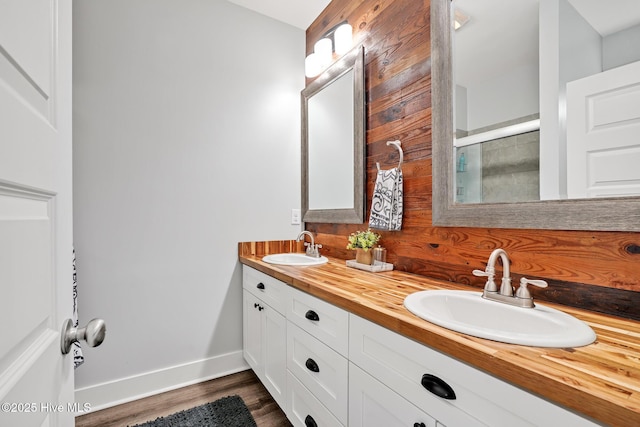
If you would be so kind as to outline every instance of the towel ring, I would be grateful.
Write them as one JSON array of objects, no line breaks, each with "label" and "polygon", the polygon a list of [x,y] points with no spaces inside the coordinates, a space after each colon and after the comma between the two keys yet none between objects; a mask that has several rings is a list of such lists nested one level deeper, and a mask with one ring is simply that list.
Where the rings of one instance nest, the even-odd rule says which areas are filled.
[{"label": "towel ring", "polygon": [[[401,170],[402,165],[403,161],[403,151],[401,147],[401,141],[399,140],[396,140],[392,141],[387,141],[386,145],[388,146],[392,145],[396,147],[399,152],[399,159],[398,170]],[[377,169],[378,171],[380,170],[380,166],[379,162],[376,162]]]}]

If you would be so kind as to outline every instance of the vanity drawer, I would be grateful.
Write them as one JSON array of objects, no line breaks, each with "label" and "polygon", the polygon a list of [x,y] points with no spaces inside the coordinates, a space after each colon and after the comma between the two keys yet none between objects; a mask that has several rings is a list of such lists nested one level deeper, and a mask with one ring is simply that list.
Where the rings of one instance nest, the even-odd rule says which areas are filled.
[{"label": "vanity drawer", "polygon": [[288,396],[286,413],[288,418],[295,427],[308,427],[316,425],[319,427],[344,427],[318,399],[312,395],[310,391],[290,372],[288,372],[287,379],[287,392]]},{"label": "vanity drawer", "polygon": [[301,329],[289,322],[287,328],[287,369],[322,403],[335,415],[338,420],[345,424],[347,423],[348,400],[348,360]]},{"label": "vanity drawer", "polygon": [[293,289],[285,283],[250,267],[243,266],[243,288],[257,297],[277,311],[284,315],[288,304],[289,291]]},{"label": "vanity drawer", "polygon": [[[445,425],[450,426],[470,426],[515,427],[556,425],[571,426],[597,426],[592,422],[538,397],[426,346],[352,314],[350,324],[350,360],[372,376]],[[451,400],[436,396],[422,385],[423,374],[433,375],[450,386],[455,393],[455,399]]]},{"label": "vanity drawer", "polygon": [[349,427],[385,426],[390,427],[397,426],[444,427],[433,418],[359,368],[355,364],[350,364],[349,371]]},{"label": "vanity drawer", "polygon": [[290,321],[327,345],[342,355],[346,357],[348,353],[348,328],[349,316],[348,312],[306,293],[296,290],[292,288],[291,296],[286,316]]}]

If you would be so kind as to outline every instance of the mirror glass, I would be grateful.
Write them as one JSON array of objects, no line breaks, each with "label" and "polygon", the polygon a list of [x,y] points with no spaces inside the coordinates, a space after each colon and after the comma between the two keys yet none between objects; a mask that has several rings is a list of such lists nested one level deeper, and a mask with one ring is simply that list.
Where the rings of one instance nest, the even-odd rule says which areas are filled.
[{"label": "mirror glass", "polygon": [[455,135],[454,139],[455,173],[454,193],[456,203],[502,203],[545,200],[595,198],[640,195],[640,81],[640,9],[637,2],[626,0],[454,0],[453,61]]},{"label": "mirror glass", "polygon": [[308,163],[309,185],[309,209],[313,210],[338,209],[354,209],[353,133],[354,124],[353,111],[354,102],[353,91],[353,68],[326,86],[308,100]]},{"label": "mirror glass", "polygon": [[[592,1],[588,0],[431,0],[432,161],[433,181],[432,223],[436,226],[578,230],[640,231],[640,139],[628,135],[640,135],[640,20],[633,16],[639,9],[635,0]],[[489,19],[500,18],[504,25],[492,24],[489,32],[470,37],[474,48],[465,48],[457,38],[483,22],[481,6],[492,6]],[[455,65],[456,59],[463,49],[470,53],[470,63]],[[536,56],[528,53],[537,47],[538,66],[529,62]],[[464,174],[476,177],[463,183],[458,179]],[[520,65],[508,75],[509,61]],[[597,16],[602,23],[594,24],[590,16]],[[521,29],[528,40],[514,34]],[[592,35],[596,42],[585,46]],[[568,13],[574,20],[560,19]],[[622,25],[621,16],[630,21]],[[610,30],[602,30],[600,25],[609,26]],[[527,16],[518,16],[528,9]],[[586,68],[596,68],[593,74]]]},{"label": "mirror glass", "polygon": [[363,223],[364,219],[364,148],[365,144],[364,113],[364,49],[359,45],[339,59],[302,91],[302,208],[303,222]]}]

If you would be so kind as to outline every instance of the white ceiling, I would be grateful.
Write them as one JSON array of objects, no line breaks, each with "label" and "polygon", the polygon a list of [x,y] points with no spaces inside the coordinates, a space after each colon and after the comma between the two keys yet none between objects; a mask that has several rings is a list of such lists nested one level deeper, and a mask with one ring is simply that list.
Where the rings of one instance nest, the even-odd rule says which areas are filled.
[{"label": "white ceiling", "polygon": [[301,29],[306,30],[315,19],[324,9],[329,4],[331,0],[228,0],[228,1],[272,18],[286,23]]},{"label": "white ceiling", "polygon": [[611,34],[630,27],[640,22],[640,0],[634,0],[568,0],[573,6],[585,19],[597,31],[603,36]]}]

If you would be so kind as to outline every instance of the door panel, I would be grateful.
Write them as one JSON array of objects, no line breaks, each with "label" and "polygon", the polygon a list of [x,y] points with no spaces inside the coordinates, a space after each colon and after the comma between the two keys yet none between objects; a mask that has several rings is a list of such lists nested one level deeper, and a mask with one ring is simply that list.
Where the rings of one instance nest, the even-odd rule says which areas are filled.
[{"label": "door panel", "polygon": [[8,0],[0,2],[0,76],[5,83],[21,97],[42,114],[49,117],[49,107],[52,103],[52,82],[55,77],[53,72],[52,61],[55,57],[54,37],[57,29],[56,14],[57,1],[29,1]]},{"label": "door panel", "polygon": [[567,85],[567,174],[568,194],[570,198],[618,196],[640,195],[640,169],[637,165],[640,161],[640,143],[637,137],[640,131],[640,61],[572,82]]},{"label": "door panel", "polygon": [[64,319],[72,316],[72,258],[71,100],[71,0],[0,0],[0,338],[0,400],[4,405],[0,414],[0,425],[70,427],[74,425],[73,356],[62,356],[60,349],[60,329]]}]

